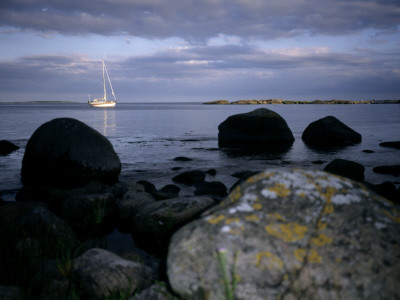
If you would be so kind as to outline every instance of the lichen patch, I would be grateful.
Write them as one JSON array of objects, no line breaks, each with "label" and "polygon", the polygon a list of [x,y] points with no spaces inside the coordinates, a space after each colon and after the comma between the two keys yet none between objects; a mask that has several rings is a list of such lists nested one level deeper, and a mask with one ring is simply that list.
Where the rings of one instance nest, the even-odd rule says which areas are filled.
[{"label": "lichen patch", "polygon": [[275,237],[283,240],[286,242],[294,242],[303,239],[308,229],[307,227],[293,222],[285,224],[278,224],[276,223],[265,226],[265,230],[271,235]]}]

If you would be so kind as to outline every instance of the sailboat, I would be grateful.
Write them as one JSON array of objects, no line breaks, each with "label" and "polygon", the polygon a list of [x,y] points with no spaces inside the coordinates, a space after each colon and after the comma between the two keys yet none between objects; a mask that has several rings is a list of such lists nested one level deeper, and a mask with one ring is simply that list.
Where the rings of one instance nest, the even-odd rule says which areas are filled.
[{"label": "sailboat", "polygon": [[[93,107],[114,107],[116,104],[116,99],[107,70],[106,66],[103,60],[101,60],[102,64],[103,80],[103,88],[104,94],[102,98],[95,98],[92,100],[90,100],[90,94],[89,97],[88,104]],[[107,97],[106,80],[106,76],[108,80],[108,81],[114,100],[108,100]]]}]

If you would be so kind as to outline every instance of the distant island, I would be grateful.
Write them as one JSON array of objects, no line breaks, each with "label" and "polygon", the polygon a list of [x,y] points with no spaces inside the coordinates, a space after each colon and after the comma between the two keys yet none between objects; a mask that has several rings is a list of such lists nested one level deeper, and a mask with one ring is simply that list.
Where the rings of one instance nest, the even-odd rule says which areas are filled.
[{"label": "distant island", "polygon": [[362,100],[358,101],[348,100],[325,100],[303,101],[292,100],[274,99],[270,99],[266,100],[240,100],[231,102],[227,100],[218,100],[202,103],[205,104],[209,104],[211,105],[216,104],[220,104],[224,105],[231,104],[245,105],[252,104],[400,104],[400,100]]}]

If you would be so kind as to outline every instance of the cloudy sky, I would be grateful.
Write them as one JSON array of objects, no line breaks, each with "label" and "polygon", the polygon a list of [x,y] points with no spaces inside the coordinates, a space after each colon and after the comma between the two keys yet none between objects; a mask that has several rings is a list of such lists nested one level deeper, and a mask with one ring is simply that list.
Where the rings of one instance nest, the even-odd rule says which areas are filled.
[{"label": "cloudy sky", "polygon": [[55,100],[86,101],[89,93],[94,96],[101,96],[101,59],[105,60],[119,102],[199,101],[278,98],[304,100],[327,99],[400,99],[400,0],[168,0],[78,0],[0,0],[0,101]]}]

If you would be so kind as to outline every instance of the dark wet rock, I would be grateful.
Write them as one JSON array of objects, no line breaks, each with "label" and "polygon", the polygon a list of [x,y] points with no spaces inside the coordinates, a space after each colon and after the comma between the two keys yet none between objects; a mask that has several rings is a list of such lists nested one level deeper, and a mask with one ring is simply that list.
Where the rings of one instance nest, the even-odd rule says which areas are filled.
[{"label": "dark wet rock", "polygon": [[177,161],[181,161],[183,162],[192,161],[193,159],[187,157],[179,156],[180,157],[176,157],[172,160]]},{"label": "dark wet rock", "polygon": [[18,192],[16,196],[16,200],[21,202],[32,201],[37,201],[46,203],[51,211],[59,215],[61,214],[61,208],[64,200],[70,197],[77,196],[92,194],[99,194],[108,193],[112,191],[109,185],[103,184],[97,181],[92,181],[87,184],[81,187],[70,189],[65,189],[50,187],[52,188],[47,188],[25,187]]},{"label": "dark wet rock", "polygon": [[73,261],[73,274],[77,282],[81,283],[81,287],[88,296],[88,298],[104,299],[120,292],[126,292],[131,295],[136,289],[140,290],[150,286],[154,275],[149,267],[139,263],[126,260],[107,250],[94,248],[87,251]]},{"label": "dark wet rock", "polygon": [[157,190],[154,184],[150,182],[142,180],[143,181],[138,181],[137,183],[142,185],[145,189],[145,192],[150,193],[155,192]]},{"label": "dark wet rock", "polygon": [[41,291],[45,291],[46,297],[41,297],[41,299],[62,299],[69,294],[72,288],[72,284],[69,278],[68,278],[72,262],[65,257],[64,262],[60,259],[44,260],[39,264],[37,268],[34,276],[31,282],[31,286],[33,290],[40,292]]},{"label": "dark wet rock", "polygon": [[321,160],[315,160],[317,161],[312,161],[313,164],[318,164],[316,165],[321,164],[325,163],[325,161]]},{"label": "dark wet rock", "polygon": [[7,155],[20,148],[16,145],[6,140],[0,140],[0,155]]},{"label": "dark wet rock", "polygon": [[361,135],[346,125],[336,118],[332,116],[328,116],[313,122],[309,124],[302,134],[302,138],[305,143],[310,146],[315,148],[319,148],[341,146],[351,145],[353,144],[360,143],[362,139]]},{"label": "dark wet rock", "polygon": [[0,206],[0,221],[2,236],[1,242],[7,244],[7,249],[2,248],[1,250],[12,250],[17,252],[22,255],[26,255],[32,257],[53,257],[58,254],[57,247],[62,246],[65,250],[75,248],[79,242],[76,236],[67,222],[50,212],[44,204],[35,202],[19,203],[13,202],[6,205]]},{"label": "dark wet rock", "polygon": [[222,197],[226,196],[227,194],[227,187],[223,183],[219,181],[215,181],[209,182],[204,181],[195,185],[196,188],[194,194],[197,195],[216,195]]},{"label": "dark wet rock", "polygon": [[400,191],[396,189],[396,186],[391,182],[386,181],[380,184],[376,184],[376,185],[373,184],[367,185],[378,194],[382,196],[395,203],[400,204]]},{"label": "dark wet rock", "polygon": [[177,228],[187,222],[193,219],[208,208],[212,206],[214,203],[213,199],[203,196],[194,196],[192,197],[180,197],[141,205],[137,210],[134,219],[133,217],[134,227],[132,231],[143,234],[161,234],[170,233]]},{"label": "dark wet rock", "polygon": [[59,118],[46,123],[40,126],[33,134],[28,141],[22,163],[21,174],[23,178],[24,184],[37,187],[43,186],[74,187],[85,184],[91,180],[95,180],[107,183],[114,183],[118,181],[118,177],[121,169],[121,164],[119,158],[108,139],[103,136],[94,129],[79,121],[71,118]]},{"label": "dark wet rock", "polygon": [[393,141],[391,142],[383,142],[378,145],[385,147],[390,147],[398,149],[400,149],[400,141]]},{"label": "dark wet rock", "polygon": [[20,287],[14,286],[0,286],[0,295],[2,300],[19,300],[24,299],[23,295],[23,291]]},{"label": "dark wet rock", "polygon": [[181,189],[181,188],[174,184],[168,184],[159,189],[157,193],[153,194],[156,199],[159,200],[163,200],[171,198],[177,198]]},{"label": "dark wet rock", "polygon": [[400,165],[392,165],[388,166],[378,166],[373,168],[373,172],[381,174],[390,174],[395,176],[399,176],[400,172]]},{"label": "dark wet rock", "polygon": [[360,184],[345,178],[341,178],[322,171],[277,169],[271,169],[250,178],[218,205],[208,210],[199,218],[187,224],[172,235],[167,260],[167,274],[173,291],[184,299],[203,299],[205,294],[211,300],[224,298],[223,272],[231,283],[234,275],[237,285],[232,298],[239,300],[254,299],[399,299],[398,279],[400,275],[400,265],[398,248],[400,241],[399,211],[397,207]]},{"label": "dark wet rock", "polygon": [[104,235],[113,231],[117,224],[118,211],[115,196],[111,193],[106,193],[104,194],[94,194],[71,196],[63,201],[62,206],[61,213],[63,217],[71,226],[74,231],[79,237],[87,239]]},{"label": "dark wet rock", "polygon": [[126,233],[128,232],[132,232],[132,228],[134,227],[134,218],[137,210],[142,206],[156,201],[154,197],[149,193],[145,192],[133,191],[129,191],[124,195],[122,199],[117,202],[118,209],[119,215],[119,222],[118,229],[122,232]]},{"label": "dark wet rock", "polygon": [[175,299],[174,295],[171,294],[168,290],[165,283],[164,284],[159,283],[155,284],[154,284],[135,295],[134,300],[168,300]]},{"label": "dark wet rock", "polygon": [[375,151],[366,149],[361,152],[368,153],[375,153]]},{"label": "dark wet rock", "polygon": [[179,193],[181,189],[177,186],[172,184],[167,184],[169,185],[166,185],[159,190],[162,192],[177,194]]},{"label": "dark wet rock", "polygon": [[230,116],[218,126],[219,133],[218,135],[219,147],[232,147],[247,148],[252,146],[275,149],[287,148],[291,146],[294,140],[293,135],[285,120],[278,114],[266,108],[260,108],[250,112]]},{"label": "dark wet rock", "polygon": [[364,179],[364,175],[365,167],[362,165],[356,162],[348,160],[340,159],[335,159],[325,166],[324,171],[352,179],[357,181],[361,181]]},{"label": "dark wet rock", "polygon": [[188,171],[181,173],[173,178],[172,180],[175,182],[182,183],[190,185],[204,181],[206,175],[205,172],[204,172],[200,170],[190,170],[192,171]]},{"label": "dark wet rock", "polygon": [[176,170],[180,170],[183,168],[181,167],[174,167],[170,169],[176,171]]},{"label": "dark wet rock", "polygon": [[212,168],[212,169],[207,170],[206,173],[209,175],[214,176],[218,173],[217,172],[216,170]]},{"label": "dark wet rock", "polygon": [[180,190],[181,189],[177,186],[172,184],[170,184],[163,187],[159,190],[154,192],[152,192],[152,194],[156,200],[163,200],[167,199],[174,198],[178,197]]}]

